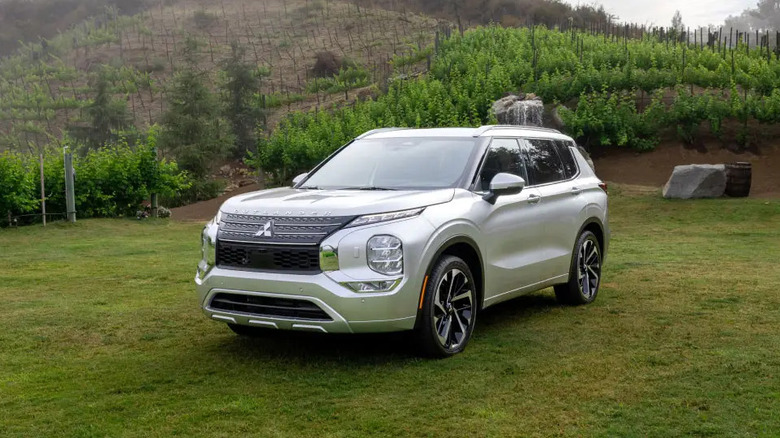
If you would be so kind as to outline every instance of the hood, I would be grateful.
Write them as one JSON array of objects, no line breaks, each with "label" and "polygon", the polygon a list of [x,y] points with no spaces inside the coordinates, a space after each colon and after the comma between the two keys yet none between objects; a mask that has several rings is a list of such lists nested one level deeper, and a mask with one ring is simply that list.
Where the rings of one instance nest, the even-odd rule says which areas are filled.
[{"label": "hood", "polygon": [[397,211],[422,207],[449,202],[453,199],[455,190],[449,189],[422,191],[366,191],[344,190],[298,190],[291,188],[280,188],[243,194],[232,198],[225,202],[220,209],[224,213],[228,213],[267,216],[295,216],[299,217],[322,216],[354,216]]}]

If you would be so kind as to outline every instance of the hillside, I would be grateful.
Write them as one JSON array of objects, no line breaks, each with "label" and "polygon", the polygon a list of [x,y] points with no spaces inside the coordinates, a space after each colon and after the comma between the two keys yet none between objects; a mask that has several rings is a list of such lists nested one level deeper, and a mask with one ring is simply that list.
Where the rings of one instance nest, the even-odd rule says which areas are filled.
[{"label": "hillside", "polygon": [[[0,154],[0,167],[7,168],[0,208],[11,215],[38,210],[40,191],[36,156],[43,155],[47,197],[62,211],[61,146],[72,146],[77,152],[77,192],[85,194],[79,208],[103,216],[131,212],[151,193],[167,191],[166,206],[180,205],[218,195],[223,188],[213,182],[214,171],[230,160],[243,160],[270,185],[285,184],[358,135],[376,127],[480,126],[498,121],[490,109],[494,101],[509,93],[534,95],[544,101],[551,120],[598,156],[618,152],[622,159],[601,161],[599,171],[616,182],[659,184],[677,164],[725,159],[755,162],[757,189],[772,194],[780,179],[774,171],[780,110],[780,58],[769,45],[748,45],[739,31],[704,40],[669,29],[567,24],[562,27],[533,26],[510,28],[494,25],[458,31],[455,26],[403,10],[393,11],[344,2],[277,0],[249,4],[236,0],[225,0],[218,4],[182,2],[154,7],[132,17],[116,15],[93,20],[43,44],[31,45],[0,64],[0,147],[29,154]],[[132,187],[133,197],[122,198],[115,187]],[[151,155],[178,163],[160,162],[165,172],[161,174]],[[648,155],[633,154],[656,149],[672,153]],[[705,157],[687,154],[691,150],[709,151]],[[717,155],[722,147],[732,152]]]},{"label": "hillside", "polygon": [[147,0],[0,0],[0,57],[13,54],[22,44],[51,38],[91,17],[101,15],[108,9],[112,9],[123,15],[133,15],[146,7]]},{"label": "hillside", "polygon": [[712,146],[722,146],[737,152],[750,151],[755,158],[776,144],[773,127],[780,123],[780,63],[776,54],[765,49],[749,49],[743,45],[700,45],[677,40],[670,31],[647,33],[640,38],[628,38],[626,34],[602,34],[574,29],[564,31],[539,27],[512,29],[493,26],[471,30],[462,36],[456,34],[440,43],[429,74],[412,81],[395,81],[387,94],[352,108],[343,108],[329,115],[299,114],[281,124],[262,145],[261,153],[254,162],[256,166],[274,174],[278,183],[306,170],[358,133],[381,126],[474,126],[496,122],[489,109],[493,101],[508,92],[533,93],[548,103],[548,110],[557,109],[565,130],[595,152],[610,147],[647,151],[671,142],[697,148],[707,141]]},{"label": "hillside", "polygon": [[601,6],[576,2],[564,2],[556,0],[351,0],[357,4],[373,7],[379,6],[390,10],[413,11],[448,20],[457,24],[462,30],[478,25],[486,25],[496,23],[510,27],[534,24],[550,27],[560,27],[570,24],[583,28],[599,23],[603,24],[611,21],[611,15]]},{"label": "hillside", "polygon": [[[279,117],[276,111],[326,107],[336,102],[357,99],[358,93],[350,90],[385,81],[392,73],[392,57],[410,56],[411,62],[396,69],[401,74],[417,71],[413,64],[426,59],[418,54],[432,42],[439,22],[414,14],[367,8],[344,2],[300,0],[268,0],[261,2],[226,0],[218,2],[180,0],[168,6],[158,4],[131,17],[115,15],[88,21],[44,43],[25,46],[18,55],[0,61],[0,149],[28,150],[42,147],[53,139],[58,140],[68,127],[77,132],[90,123],[84,111],[93,103],[95,78],[99,72],[109,70],[111,93],[126,102],[134,126],[143,129],[158,121],[166,106],[166,91],[170,79],[182,66],[187,39],[197,42],[194,57],[198,70],[208,75],[212,86],[216,85],[221,62],[231,53],[231,43],[245,47],[245,61],[256,66],[263,77],[260,89],[256,90],[258,105],[264,106],[265,122],[272,126]],[[339,87],[313,85],[316,55],[321,53],[336,62],[325,75],[338,74],[340,61],[353,67],[358,76]],[[363,96],[376,91],[365,90]]]}]

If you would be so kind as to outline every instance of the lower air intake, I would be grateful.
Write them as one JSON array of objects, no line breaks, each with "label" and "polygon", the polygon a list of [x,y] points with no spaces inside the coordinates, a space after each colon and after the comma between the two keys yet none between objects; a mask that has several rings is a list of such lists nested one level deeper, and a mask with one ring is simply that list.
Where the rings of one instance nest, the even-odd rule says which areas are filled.
[{"label": "lower air intake", "polygon": [[247,314],[260,317],[283,318],[311,321],[332,321],[331,317],[316,304],[305,300],[265,297],[226,293],[219,293],[212,300],[210,305],[211,309]]}]

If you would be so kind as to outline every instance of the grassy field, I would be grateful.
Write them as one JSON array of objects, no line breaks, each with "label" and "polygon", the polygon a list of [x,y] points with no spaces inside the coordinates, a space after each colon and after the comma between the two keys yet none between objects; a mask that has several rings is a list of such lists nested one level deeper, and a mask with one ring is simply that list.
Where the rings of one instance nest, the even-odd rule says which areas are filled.
[{"label": "grassy field", "polygon": [[780,201],[732,200],[669,202],[647,195],[620,194],[617,188],[611,199],[613,240],[599,301],[585,308],[558,307],[550,290],[534,294],[483,312],[468,351],[449,360],[433,361],[414,358],[403,336],[319,337],[286,334],[252,341],[238,338],[224,326],[206,319],[198,309],[192,280],[198,253],[199,224],[99,220],[0,231],[0,436],[336,436],[778,436],[780,425]]}]

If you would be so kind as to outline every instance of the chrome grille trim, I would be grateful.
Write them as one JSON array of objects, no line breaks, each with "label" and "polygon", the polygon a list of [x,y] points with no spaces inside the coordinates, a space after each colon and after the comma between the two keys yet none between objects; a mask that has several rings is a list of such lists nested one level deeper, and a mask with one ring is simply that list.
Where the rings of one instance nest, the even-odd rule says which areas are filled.
[{"label": "chrome grille trim", "polygon": [[253,243],[269,245],[316,245],[320,243],[328,236],[350,223],[356,217],[352,216],[332,217],[334,216],[312,217],[278,216],[262,215],[257,216],[242,214],[224,213],[219,224],[218,239],[235,243]]}]

